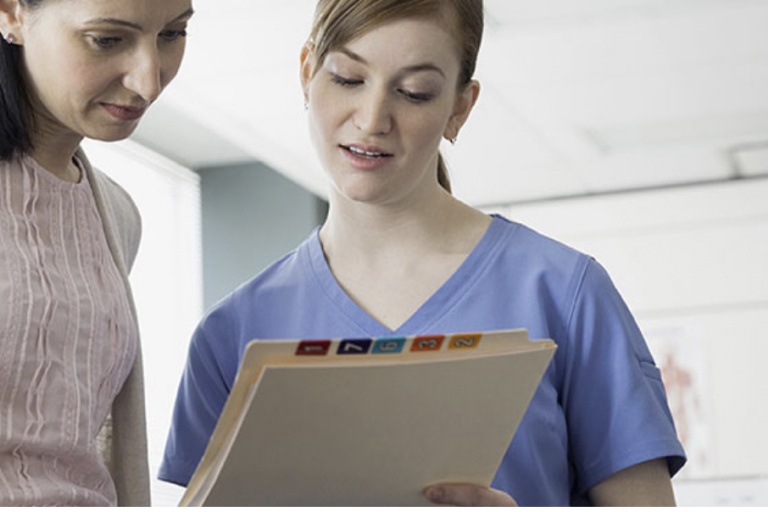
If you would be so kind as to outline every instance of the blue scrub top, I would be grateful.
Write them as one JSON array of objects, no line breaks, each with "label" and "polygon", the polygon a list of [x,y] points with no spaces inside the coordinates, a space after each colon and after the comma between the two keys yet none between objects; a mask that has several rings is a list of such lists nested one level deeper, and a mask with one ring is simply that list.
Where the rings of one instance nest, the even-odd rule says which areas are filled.
[{"label": "blue scrub top", "polygon": [[493,487],[509,492],[521,506],[588,505],[586,494],[591,487],[622,469],[649,460],[666,457],[672,475],[685,463],[684,451],[676,435],[660,375],[636,322],[604,269],[594,259],[500,216],[495,216],[487,232],[456,273],[399,328],[393,332],[359,307],[339,286],[326,263],[316,229],[304,243],[232,293],[208,312],[193,335],[187,365],[181,382],[159,478],[186,486],[201,458],[232,385],[245,346],[253,339],[332,339],[525,328],[532,339],[553,339],[558,347],[494,479]]}]

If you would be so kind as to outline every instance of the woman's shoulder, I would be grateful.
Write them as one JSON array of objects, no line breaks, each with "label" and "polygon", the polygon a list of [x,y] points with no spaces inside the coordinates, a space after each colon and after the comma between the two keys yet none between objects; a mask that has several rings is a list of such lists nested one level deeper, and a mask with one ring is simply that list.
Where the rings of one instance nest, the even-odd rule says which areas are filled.
[{"label": "woman's shoulder", "polygon": [[88,177],[92,183],[92,187],[98,189],[104,201],[108,203],[111,208],[121,215],[136,221],[140,221],[140,213],[135,203],[129,193],[119,184],[104,172],[88,165],[87,170]]},{"label": "woman's shoulder", "polygon": [[548,235],[544,234],[529,226],[494,213],[492,228],[493,232],[489,232],[497,247],[505,258],[512,258],[517,262],[517,266],[545,271],[557,271],[570,272],[585,268],[593,260],[592,256]]},{"label": "woman's shoulder", "polygon": [[232,310],[239,311],[250,307],[257,302],[271,302],[283,300],[287,296],[296,293],[298,289],[308,287],[312,282],[312,274],[309,268],[313,250],[312,245],[318,243],[316,229],[305,240],[240,284],[211,308],[212,312]]},{"label": "woman's shoulder", "polygon": [[108,175],[92,166],[82,150],[78,150],[76,156],[89,183],[106,232],[115,235],[119,241],[127,268],[130,269],[138,251],[142,230],[141,216],[138,208],[132,198],[126,190]]}]

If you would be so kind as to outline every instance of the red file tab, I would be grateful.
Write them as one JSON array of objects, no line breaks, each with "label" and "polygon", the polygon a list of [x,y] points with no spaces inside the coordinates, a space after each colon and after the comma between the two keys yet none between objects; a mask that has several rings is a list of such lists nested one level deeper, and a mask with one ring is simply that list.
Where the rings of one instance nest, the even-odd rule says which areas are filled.
[{"label": "red file tab", "polygon": [[311,341],[301,341],[298,346],[296,352],[296,356],[324,356],[328,354],[331,344],[331,340],[313,340]]}]

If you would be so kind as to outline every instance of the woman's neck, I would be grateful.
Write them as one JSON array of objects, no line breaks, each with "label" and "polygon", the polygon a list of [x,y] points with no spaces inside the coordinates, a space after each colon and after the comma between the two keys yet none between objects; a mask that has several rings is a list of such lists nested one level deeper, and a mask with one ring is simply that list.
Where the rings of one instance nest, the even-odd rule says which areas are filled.
[{"label": "woman's neck", "polygon": [[353,205],[344,202],[336,203],[332,197],[328,218],[321,230],[320,237],[329,262],[350,258],[358,258],[383,261],[413,257],[433,253],[469,253],[490,224],[490,218],[477,210],[468,206],[446,192],[439,195],[425,205],[411,205],[405,208],[385,207],[366,205]]},{"label": "woman's neck", "polygon": [[375,208],[368,205],[338,205],[332,200],[328,220],[321,230],[320,238],[328,265],[339,285],[360,307],[383,325],[394,330],[408,320],[457,270],[481,240],[491,222],[490,217],[464,204],[446,193],[439,199],[431,202],[428,208],[396,211],[392,208]]},{"label": "woman's neck", "polygon": [[35,140],[31,154],[32,158],[42,167],[47,171],[64,181],[78,183],[81,178],[81,171],[74,161],[74,156],[83,137],[73,135],[54,137],[39,133]]}]

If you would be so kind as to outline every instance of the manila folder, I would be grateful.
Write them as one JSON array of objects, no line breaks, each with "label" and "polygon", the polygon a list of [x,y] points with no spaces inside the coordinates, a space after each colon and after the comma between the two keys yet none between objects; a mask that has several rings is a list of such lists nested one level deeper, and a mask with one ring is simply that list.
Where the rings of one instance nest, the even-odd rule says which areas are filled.
[{"label": "manila folder", "polygon": [[[414,352],[418,338],[408,338],[401,354],[342,355],[343,340],[332,341],[330,349],[320,357],[298,356],[298,342],[254,341],[249,345],[231,393],[203,457],[179,505],[192,506],[429,506],[421,491],[430,484],[445,482],[490,484],[556,347],[550,340],[530,342],[524,329],[465,335],[448,335],[442,349]],[[480,341],[470,351],[449,343],[470,338]]]}]

